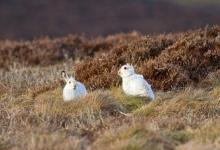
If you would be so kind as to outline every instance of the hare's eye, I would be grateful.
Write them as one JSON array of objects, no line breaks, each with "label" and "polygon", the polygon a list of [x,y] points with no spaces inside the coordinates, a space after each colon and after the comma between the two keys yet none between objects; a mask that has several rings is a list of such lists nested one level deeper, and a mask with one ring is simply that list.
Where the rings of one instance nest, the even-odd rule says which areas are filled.
[{"label": "hare's eye", "polygon": [[69,84],[71,84],[71,81],[69,81]]},{"label": "hare's eye", "polygon": [[127,68],[128,67],[124,67],[125,71]]}]

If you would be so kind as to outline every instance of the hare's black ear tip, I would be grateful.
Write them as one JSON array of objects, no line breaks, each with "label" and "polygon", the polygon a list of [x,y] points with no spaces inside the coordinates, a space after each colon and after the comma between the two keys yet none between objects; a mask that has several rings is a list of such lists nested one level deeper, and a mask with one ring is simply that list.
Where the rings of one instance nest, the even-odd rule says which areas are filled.
[{"label": "hare's black ear tip", "polygon": [[61,71],[61,74],[62,76],[66,74],[66,71],[62,70],[64,71]]}]

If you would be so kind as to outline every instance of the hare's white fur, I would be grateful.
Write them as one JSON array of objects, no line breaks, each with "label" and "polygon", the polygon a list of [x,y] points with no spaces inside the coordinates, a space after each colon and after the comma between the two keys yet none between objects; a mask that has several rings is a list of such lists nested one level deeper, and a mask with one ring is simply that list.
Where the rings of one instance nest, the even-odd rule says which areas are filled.
[{"label": "hare's white fur", "polygon": [[65,102],[69,101],[76,100],[80,97],[87,95],[87,91],[84,85],[80,82],[75,80],[75,78],[71,76],[69,77],[64,70],[63,72],[62,70],[62,76],[66,82],[66,84],[63,90],[63,98]]},{"label": "hare's white fur", "polygon": [[143,75],[136,74],[132,65],[128,64],[126,64],[119,69],[118,74],[122,79],[122,87],[125,94],[132,96],[148,97],[149,99],[154,100],[155,98],[155,96],[150,84],[144,79]]}]

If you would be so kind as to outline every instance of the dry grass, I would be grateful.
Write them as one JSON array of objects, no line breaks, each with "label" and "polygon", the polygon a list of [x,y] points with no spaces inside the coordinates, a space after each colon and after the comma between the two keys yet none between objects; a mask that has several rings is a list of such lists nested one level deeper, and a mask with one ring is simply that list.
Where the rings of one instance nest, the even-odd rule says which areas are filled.
[{"label": "dry grass", "polygon": [[[219,139],[219,134],[220,128],[219,124],[220,108],[220,84],[217,73],[210,75],[203,84],[204,88],[196,88],[190,87],[180,91],[158,92],[156,101],[151,102],[146,99],[125,96],[120,87],[113,87],[108,90],[104,90],[90,91],[89,95],[76,102],[64,103],[62,99],[62,84],[58,84],[51,79],[59,80],[58,70],[64,68],[65,64],[64,65],[45,67],[39,73],[39,67],[31,68],[22,68],[16,71],[14,69],[8,72],[2,72],[1,81],[5,89],[14,89],[9,92],[7,91],[2,92],[0,107],[1,109],[0,118],[0,149],[99,149],[165,149],[169,150],[176,149],[190,149],[191,144],[197,147],[209,147],[220,148]],[[129,118],[119,113],[119,111],[132,114]],[[35,96],[31,96],[30,92],[35,92]],[[51,89],[47,85],[54,85]],[[40,92],[36,89],[41,88]],[[7,77],[12,78],[9,81]],[[28,73],[28,77],[24,74]]]},{"label": "dry grass", "polygon": [[[198,31],[181,34],[179,38],[174,35],[166,35],[151,37],[141,37],[137,34],[110,36],[105,39],[99,38],[88,44],[87,50],[96,47],[93,54],[88,54],[94,57],[87,59],[87,56],[83,56],[81,61],[62,60],[62,63],[58,61],[49,65],[43,64],[34,64],[24,59],[28,63],[15,63],[13,66],[9,65],[12,61],[4,55],[8,61],[5,69],[0,70],[0,149],[9,150],[31,149],[29,150],[62,149],[132,149],[169,150],[196,149],[220,149],[220,124],[220,94],[219,63],[214,59],[219,57],[217,49],[218,45],[217,37],[212,35],[219,32],[215,28],[205,31]],[[165,70],[160,70],[158,65],[159,72],[150,76],[151,81],[156,88],[162,90],[156,90],[156,100],[151,102],[148,99],[125,96],[119,85],[120,81],[116,76],[116,71],[119,65],[120,65],[129,59],[134,63],[138,71],[144,73],[147,78],[150,72],[147,69],[149,64],[158,64],[166,62],[165,67],[175,63],[178,74],[174,80],[172,73],[168,72],[160,74]],[[81,80],[86,83],[89,89],[89,94],[75,102],[64,103],[62,99],[62,88],[64,84],[60,78],[60,71],[64,69],[73,72],[72,68],[77,68],[77,79]],[[203,63],[204,56],[207,52],[203,46],[198,51],[197,47],[198,41],[204,42],[200,35],[206,32],[208,38],[207,42],[213,42],[210,48],[214,50],[212,51],[205,67]],[[179,56],[196,58],[189,62],[190,67],[183,65],[176,65],[183,61],[176,60]],[[191,73],[197,75],[190,79],[194,85],[180,84],[183,80],[187,82]],[[190,49],[185,49],[179,53],[178,49],[184,48],[180,45],[188,45],[183,41],[188,41]],[[177,88],[167,91],[163,91],[171,88],[171,81]],[[120,112],[129,113],[129,117],[121,114]],[[199,54],[202,50],[206,51],[203,56]],[[106,47],[100,43],[108,43],[109,47]],[[198,67],[197,72],[191,69]],[[108,48],[112,50],[104,54]],[[196,36],[201,38],[192,40]],[[141,44],[134,47],[134,43]],[[126,46],[127,41],[132,42]],[[165,83],[170,86],[165,88]],[[175,42],[181,39],[183,42]],[[128,39],[120,41],[121,38]],[[192,52],[192,56],[187,54]],[[88,74],[84,73],[89,70]],[[190,47],[194,44],[194,48]]]}]

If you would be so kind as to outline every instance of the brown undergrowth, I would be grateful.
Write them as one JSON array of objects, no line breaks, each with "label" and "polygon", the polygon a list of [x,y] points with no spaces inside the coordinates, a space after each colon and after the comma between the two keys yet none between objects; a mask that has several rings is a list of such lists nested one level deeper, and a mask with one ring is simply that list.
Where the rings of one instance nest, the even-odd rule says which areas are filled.
[{"label": "brown undergrowth", "polygon": [[216,26],[211,28],[206,28],[203,30],[192,31],[187,33],[181,33],[174,35],[161,35],[154,37],[143,36],[139,39],[125,45],[117,46],[103,54],[96,57],[84,60],[81,64],[77,65],[76,72],[80,80],[87,84],[87,85],[93,89],[100,88],[108,88],[113,85],[117,85],[119,81],[119,77],[117,75],[117,71],[121,65],[128,63],[132,63],[135,67],[138,73],[143,74],[152,84],[155,89],[165,90],[176,89],[189,85],[196,85],[204,79],[210,72],[214,72],[220,69],[220,29]]},{"label": "brown undergrowth", "polygon": [[15,64],[23,66],[33,66],[38,65],[45,66],[52,65],[69,60],[70,59],[78,62],[78,64],[71,68],[76,71],[77,78],[86,84],[90,89],[107,88],[117,85],[120,81],[117,72],[120,66],[126,63],[132,63],[135,67],[137,72],[143,74],[152,84],[155,89],[165,90],[176,89],[189,85],[196,85],[204,79],[210,72],[214,72],[220,68],[220,30],[218,26],[215,26],[184,33],[158,35],[152,36],[145,36],[135,32],[127,34],[121,34],[105,37],[107,38],[100,37],[93,39],[88,39],[82,36],[76,36],[72,35],[62,38],[55,39],[45,38],[37,39],[33,41],[21,42],[2,41],[0,44],[0,68],[4,69],[8,69]]},{"label": "brown undergrowth", "polygon": [[[183,33],[154,36],[142,36],[136,33],[128,35],[124,34],[94,39],[93,42],[85,40],[87,44],[87,49],[83,46],[85,51],[93,51],[87,55],[83,54],[81,60],[76,61],[63,59],[52,61],[49,56],[49,63],[41,62],[33,63],[19,53],[17,61],[12,65],[13,61],[8,53],[0,56],[7,60],[1,66],[5,69],[0,69],[0,149],[11,150],[29,149],[34,150],[54,149],[59,150],[77,149],[81,150],[100,149],[122,149],[167,150],[216,149],[220,148],[219,140],[220,122],[220,89],[219,52],[219,27],[215,27]],[[150,101],[143,98],[126,96],[119,85],[120,81],[117,75],[117,68],[127,62],[133,63],[137,71],[144,74],[154,86],[156,97],[156,101]],[[60,76],[61,70],[68,70],[71,74],[75,70],[77,79],[86,84],[89,94],[74,102],[64,103],[62,97],[62,90],[64,83]],[[38,51],[35,56],[41,58]],[[34,45],[30,41],[29,46]],[[51,46],[57,45],[51,42]]]}]

